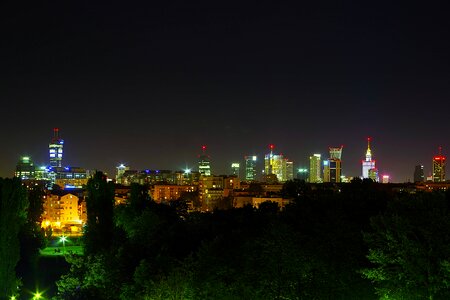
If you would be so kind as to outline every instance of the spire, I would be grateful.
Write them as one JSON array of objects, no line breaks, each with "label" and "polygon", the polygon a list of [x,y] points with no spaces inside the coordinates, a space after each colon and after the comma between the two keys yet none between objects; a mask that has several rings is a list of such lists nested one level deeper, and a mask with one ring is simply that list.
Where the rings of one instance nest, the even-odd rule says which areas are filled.
[{"label": "spire", "polygon": [[372,157],[371,153],[370,144],[371,139],[369,136],[367,139],[367,146],[366,157],[366,161],[371,161],[371,155]]}]

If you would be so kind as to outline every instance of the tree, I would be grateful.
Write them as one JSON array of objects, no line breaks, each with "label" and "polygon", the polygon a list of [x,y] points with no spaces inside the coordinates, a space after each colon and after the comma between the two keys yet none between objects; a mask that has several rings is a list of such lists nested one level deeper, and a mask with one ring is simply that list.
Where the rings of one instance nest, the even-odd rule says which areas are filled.
[{"label": "tree", "polygon": [[390,204],[388,211],[385,214],[371,218],[372,231],[365,233],[365,239],[370,249],[367,257],[373,265],[363,270],[362,274],[375,283],[377,292],[380,296],[409,299],[423,299],[446,298],[450,297],[450,287],[448,263],[450,259],[450,216],[449,205],[442,194],[418,194],[414,196],[404,196]]},{"label": "tree", "polygon": [[111,246],[114,232],[113,225],[114,186],[113,182],[107,182],[106,177],[102,172],[96,172],[93,177],[88,181],[87,185],[88,195],[86,200],[87,216],[87,224],[84,236],[85,246],[85,253],[90,254],[94,254],[106,250]]},{"label": "tree", "polygon": [[21,226],[25,223],[27,215],[26,211],[28,202],[25,189],[18,178],[12,179],[0,179],[0,298],[7,298],[18,293],[17,289],[18,281],[15,269],[20,257],[19,233]]}]

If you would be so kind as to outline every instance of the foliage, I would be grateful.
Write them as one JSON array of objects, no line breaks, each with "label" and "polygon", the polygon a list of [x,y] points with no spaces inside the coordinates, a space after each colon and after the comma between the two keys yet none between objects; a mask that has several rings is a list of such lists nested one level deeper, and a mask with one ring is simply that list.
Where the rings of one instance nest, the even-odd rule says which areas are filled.
[{"label": "foliage", "polygon": [[19,233],[22,226],[26,221],[28,202],[25,188],[21,184],[19,178],[7,179],[0,179],[0,298],[6,298],[18,292],[17,288],[18,282],[15,269],[20,257]]},{"label": "foliage", "polygon": [[93,177],[88,181],[87,186],[88,195],[86,200],[87,216],[87,223],[84,235],[85,241],[85,252],[88,254],[93,254],[109,250],[113,239],[113,215],[114,193],[114,184],[106,181],[106,176],[104,176],[102,172],[96,172]]},{"label": "foliage", "polygon": [[407,195],[402,195],[390,204],[387,212],[371,219],[372,230],[365,233],[365,239],[370,248],[368,258],[374,264],[369,268],[362,270],[364,276],[376,283],[378,294],[383,297],[418,299],[448,298],[450,294],[450,287],[448,263],[450,259],[450,204],[441,193],[429,194],[420,193],[413,196]]}]

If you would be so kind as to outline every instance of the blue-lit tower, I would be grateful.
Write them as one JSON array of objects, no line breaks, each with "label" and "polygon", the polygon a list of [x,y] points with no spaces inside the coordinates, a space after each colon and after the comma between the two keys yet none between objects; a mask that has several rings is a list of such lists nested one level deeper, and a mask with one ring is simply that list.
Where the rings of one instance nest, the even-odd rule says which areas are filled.
[{"label": "blue-lit tower", "polygon": [[63,146],[64,142],[59,136],[59,128],[54,128],[54,134],[50,144],[49,145],[49,150],[50,166],[53,167],[62,167],[63,150]]}]

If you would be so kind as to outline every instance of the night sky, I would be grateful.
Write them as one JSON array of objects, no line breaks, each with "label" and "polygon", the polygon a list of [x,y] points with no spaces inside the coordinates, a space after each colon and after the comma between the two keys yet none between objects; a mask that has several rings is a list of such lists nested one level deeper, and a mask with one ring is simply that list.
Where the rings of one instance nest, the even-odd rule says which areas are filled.
[{"label": "night sky", "polygon": [[214,174],[228,173],[231,161],[242,161],[244,155],[257,154],[261,159],[271,143],[297,166],[307,166],[310,154],[319,153],[326,157],[329,146],[343,146],[343,174],[350,176],[361,176],[360,160],[365,156],[367,135],[373,138],[372,150],[381,174],[389,173],[395,183],[411,179],[416,164],[424,164],[426,176],[431,172],[431,159],[441,145],[445,155],[450,155],[450,31],[449,9],[436,2],[350,1],[307,1],[320,3],[299,4],[259,1],[244,2],[222,1],[161,1],[154,5],[126,1],[97,3],[93,1],[35,1],[0,5],[1,46],[0,53],[1,144],[0,151],[0,176],[11,176],[20,155],[30,155],[37,165],[48,163],[48,147],[53,127],[58,127],[65,142],[64,165],[104,170],[113,175],[115,166],[123,161],[133,169],[179,169],[195,166],[202,144],[207,144]]}]

